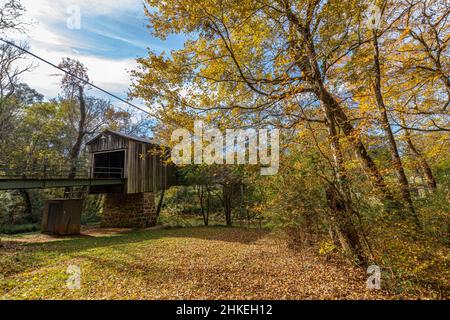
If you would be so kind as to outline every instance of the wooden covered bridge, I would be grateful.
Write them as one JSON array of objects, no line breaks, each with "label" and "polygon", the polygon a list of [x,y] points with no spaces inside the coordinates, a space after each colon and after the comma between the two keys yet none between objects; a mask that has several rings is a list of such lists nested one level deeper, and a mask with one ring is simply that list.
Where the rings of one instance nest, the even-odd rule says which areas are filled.
[{"label": "wooden covered bridge", "polygon": [[[146,227],[154,225],[156,221],[154,202],[154,192],[166,189],[176,184],[176,168],[167,162],[170,150],[149,140],[110,130],[105,130],[86,143],[89,155],[89,167],[83,170],[79,170],[74,178],[68,178],[67,171],[45,169],[31,172],[16,172],[10,169],[0,171],[0,190],[25,189],[36,189],[86,186],[89,194],[105,194],[105,198],[102,216],[102,225],[106,227]],[[43,230],[54,231],[60,234],[79,233],[79,225],[82,199],[54,199],[46,202],[43,219]]]}]

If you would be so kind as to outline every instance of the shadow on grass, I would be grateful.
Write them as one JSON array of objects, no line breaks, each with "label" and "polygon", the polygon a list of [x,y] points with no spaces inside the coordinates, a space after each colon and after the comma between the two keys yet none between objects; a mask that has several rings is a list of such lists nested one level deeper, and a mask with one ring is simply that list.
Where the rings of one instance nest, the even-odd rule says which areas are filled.
[{"label": "shadow on grass", "polygon": [[[0,252],[9,253],[8,262],[0,258],[0,263],[7,263],[10,265],[4,271],[0,264],[0,269],[4,274],[8,276],[54,263],[64,259],[77,258],[72,254],[81,253],[89,249],[104,248],[167,238],[187,238],[211,241],[219,241],[249,244],[254,242],[268,234],[269,230],[259,229],[231,228],[215,226],[216,227],[204,227],[174,228],[154,230],[136,230],[124,232],[119,232],[115,235],[111,235],[95,237],[88,235],[82,235],[49,242],[31,243],[23,243],[19,244],[13,241],[1,241]],[[60,257],[66,253],[67,257]]]},{"label": "shadow on grass", "polygon": [[102,236],[81,235],[70,237],[61,237],[62,241],[57,241],[37,243],[32,243],[26,244],[26,246],[49,247],[48,250],[66,247],[70,249],[72,246],[76,249],[86,249],[105,246],[139,242],[169,237],[194,238],[205,240],[212,240],[229,242],[250,243],[256,241],[266,235],[270,231],[262,229],[250,229],[235,227],[230,228],[219,226],[205,227],[170,228],[154,230],[141,230],[119,231],[115,234]]}]

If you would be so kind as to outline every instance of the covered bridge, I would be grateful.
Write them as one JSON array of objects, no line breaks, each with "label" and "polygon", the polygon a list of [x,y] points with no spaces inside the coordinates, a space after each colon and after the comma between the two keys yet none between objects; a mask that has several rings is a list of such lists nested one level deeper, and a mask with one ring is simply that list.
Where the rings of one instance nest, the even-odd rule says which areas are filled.
[{"label": "covered bridge", "polygon": [[165,190],[176,183],[176,169],[174,165],[168,163],[169,151],[166,147],[156,144],[149,140],[110,130],[106,130],[86,143],[90,158],[90,170],[89,174],[91,179],[120,178],[125,182],[121,185],[111,186],[90,186],[90,193],[106,193],[103,209],[102,220],[102,225],[106,227],[148,227],[156,224],[155,203],[154,193],[158,190]]},{"label": "covered bridge", "polygon": [[[79,169],[75,177],[67,174],[71,171],[59,170],[51,170],[44,166],[42,170],[28,172],[7,168],[0,170],[0,190],[61,188],[72,187],[85,187],[90,194],[105,194],[104,199],[102,217],[102,225],[108,227],[121,227],[144,228],[156,224],[155,200],[154,193],[160,190],[164,190],[177,183],[176,167],[172,164],[168,163],[170,150],[163,146],[154,143],[150,140],[110,130],[105,130],[86,143],[89,155],[89,169]],[[79,232],[83,198],[76,199],[64,198],[62,199],[50,199],[46,203],[43,215],[43,232],[63,234],[70,234]]]},{"label": "covered bridge", "polygon": [[141,138],[110,130],[105,130],[86,143],[90,158],[90,170],[89,174],[91,179],[118,178],[125,179],[125,183],[121,189],[109,187],[91,187],[91,193],[99,193],[119,191],[129,194],[148,192],[153,192],[159,190],[166,189],[176,183],[176,171],[174,166],[168,163],[169,152],[168,148],[154,143],[150,139]]}]

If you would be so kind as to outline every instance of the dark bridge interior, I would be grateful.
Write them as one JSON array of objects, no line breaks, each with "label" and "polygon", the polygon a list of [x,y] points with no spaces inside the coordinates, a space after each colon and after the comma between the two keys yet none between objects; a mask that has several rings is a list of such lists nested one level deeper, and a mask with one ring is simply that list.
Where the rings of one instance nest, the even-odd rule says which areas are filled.
[{"label": "dark bridge interior", "polygon": [[123,150],[121,151],[108,152],[98,153],[94,154],[94,159],[93,178],[124,178],[125,158],[125,151]]}]

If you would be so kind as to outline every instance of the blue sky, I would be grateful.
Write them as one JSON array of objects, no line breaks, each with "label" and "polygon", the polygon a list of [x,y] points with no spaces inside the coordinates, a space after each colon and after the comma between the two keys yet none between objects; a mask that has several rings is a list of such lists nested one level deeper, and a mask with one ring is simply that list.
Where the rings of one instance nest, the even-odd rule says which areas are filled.
[{"label": "blue sky", "polygon": [[[152,36],[150,31],[147,27],[147,20],[144,14],[142,0],[21,0],[26,9],[25,20],[31,24],[25,35],[9,35],[14,39],[28,42],[31,51],[56,64],[64,57],[76,58],[86,65],[92,82],[124,98],[130,84],[129,71],[136,66],[135,58],[147,55],[147,47],[159,53],[181,48],[184,40],[183,36],[174,35],[163,41]],[[23,76],[22,80],[49,98],[57,96],[59,89],[58,78],[53,76],[55,70],[41,62],[29,59],[23,63],[33,62],[36,66],[34,71]],[[79,9],[80,14],[80,28],[70,29],[71,15]],[[89,94],[105,98],[104,94],[92,90]],[[118,105],[124,104],[114,101],[111,97],[111,101]]]}]

